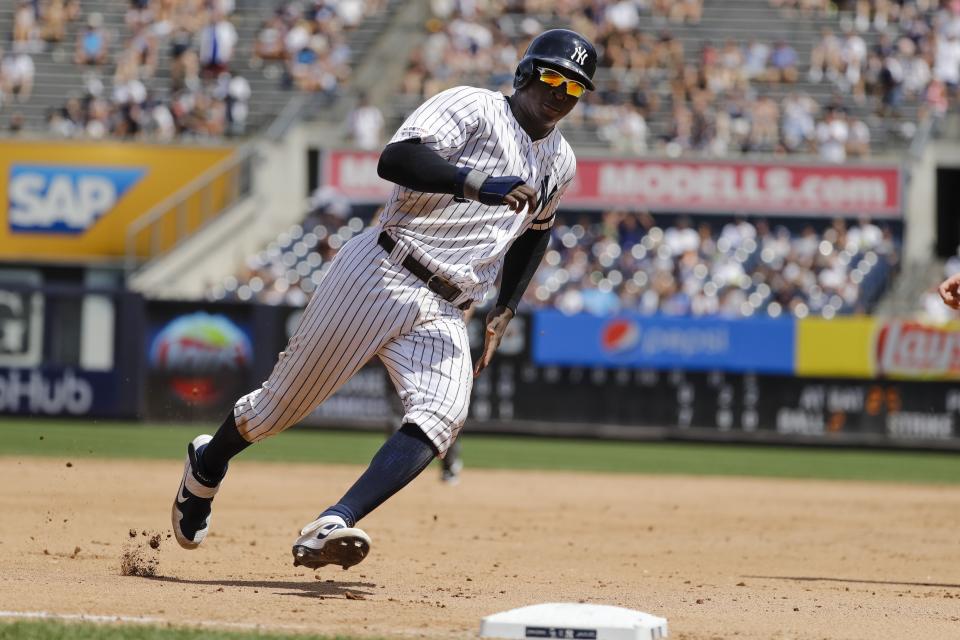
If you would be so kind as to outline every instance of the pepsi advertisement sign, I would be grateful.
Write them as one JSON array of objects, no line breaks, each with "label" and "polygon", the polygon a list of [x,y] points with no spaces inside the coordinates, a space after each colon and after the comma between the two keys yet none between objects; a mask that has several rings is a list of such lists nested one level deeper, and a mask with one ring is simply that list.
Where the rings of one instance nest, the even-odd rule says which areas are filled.
[{"label": "pepsi advertisement sign", "polygon": [[146,175],[146,168],[103,167],[31,164],[14,164],[10,166],[8,186],[9,230],[15,233],[31,233],[79,235],[89,230],[97,221],[114,208],[123,196]]},{"label": "pepsi advertisement sign", "polygon": [[534,313],[532,355],[536,365],[660,369],[674,369],[792,374],[794,370],[795,324],[793,318],[775,319],[729,319],[628,315],[603,317],[587,314],[567,315],[554,309]]}]

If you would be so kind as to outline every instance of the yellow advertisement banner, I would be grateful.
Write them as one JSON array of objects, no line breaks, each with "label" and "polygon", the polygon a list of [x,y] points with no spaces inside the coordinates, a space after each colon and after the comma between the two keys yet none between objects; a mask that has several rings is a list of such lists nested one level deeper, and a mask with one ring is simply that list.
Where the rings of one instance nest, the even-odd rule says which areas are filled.
[{"label": "yellow advertisement banner", "polygon": [[795,369],[796,375],[806,377],[843,377],[872,378],[875,374],[874,355],[874,337],[876,322],[872,317],[840,317],[831,319],[805,318],[797,321],[796,332]]},{"label": "yellow advertisement banner", "polygon": [[[4,196],[0,209],[0,260],[60,260],[115,259],[124,256],[127,229],[132,222],[230,156],[236,149],[226,146],[208,147],[162,146],[128,143],[0,142],[0,191]],[[187,202],[177,223],[188,232],[197,228],[205,215],[220,208],[226,200],[226,186],[224,182],[206,191],[203,202]]]}]

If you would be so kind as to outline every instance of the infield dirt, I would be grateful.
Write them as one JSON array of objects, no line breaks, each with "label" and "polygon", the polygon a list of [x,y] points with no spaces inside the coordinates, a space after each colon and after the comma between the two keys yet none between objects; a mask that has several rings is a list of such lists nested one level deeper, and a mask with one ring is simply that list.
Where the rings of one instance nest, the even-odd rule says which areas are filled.
[{"label": "infield dirt", "polygon": [[[374,540],[370,558],[347,572],[332,567],[315,572],[293,567],[289,548],[300,527],[340,495],[357,474],[358,467],[235,463],[214,506],[211,535],[199,550],[185,552],[168,536],[170,508],[183,463],[110,461],[0,458],[0,610],[152,617],[182,624],[258,625],[270,629],[359,636],[475,638],[483,615],[533,603],[563,601],[621,605],[668,617],[672,638],[684,640],[775,639],[960,638],[960,488],[814,481],[609,475],[468,470],[458,487],[441,486],[432,469],[361,523]],[[121,575],[122,557],[133,549],[155,564],[153,576]],[[148,541],[161,531],[157,550]]]}]

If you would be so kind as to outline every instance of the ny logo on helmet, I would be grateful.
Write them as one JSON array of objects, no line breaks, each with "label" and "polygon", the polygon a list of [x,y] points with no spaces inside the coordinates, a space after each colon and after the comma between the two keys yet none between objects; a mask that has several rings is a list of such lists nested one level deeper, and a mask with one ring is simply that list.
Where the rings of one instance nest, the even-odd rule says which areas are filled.
[{"label": "ny logo on helmet", "polygon": [[575,61],[578,64],[582,66],[586,60],[587,54],[587,50],[583,46],[577,45],[574,51],[571,56],[571,59]]}]

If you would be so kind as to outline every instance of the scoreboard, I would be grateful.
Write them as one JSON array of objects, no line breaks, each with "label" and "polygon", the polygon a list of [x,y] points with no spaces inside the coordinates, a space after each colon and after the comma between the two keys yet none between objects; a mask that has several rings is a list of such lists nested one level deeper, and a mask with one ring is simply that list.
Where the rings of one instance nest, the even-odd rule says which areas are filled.
[{"label": "scoreboard", "polygon": [[566,429],[566,434],[599,435],[598,425],[615,425],[617,437],[666,437],[714,439],[903,446],[930,448],[960,448],[960,384],[944,381],[912,381],[889,379],[816,378],[781,375],[664,369],[542,365],[531,358],[529,318],[520,317],[515,333],[506,339],[491,368],[475,382],[470,414],[476,430],[484,428],[514,430],[537,424],[536,433],[550,433],[550,425],[582,425],[582,429]]},{"label": "scoreboard", "polygon": [[752,434],[781,436],[785,439],[808,438],[861,444],[898,441],[946,443],[957,437],[957,424],[960,419],[960,386],[948,383],[869,380],[807,379],[791,377],[707,372],[539,367],[530,363],[503,363],[494,369],[489,382],[475,384],[472,416],[479,420],[509,420],[616,425],[710,431],[748,439]]}]

